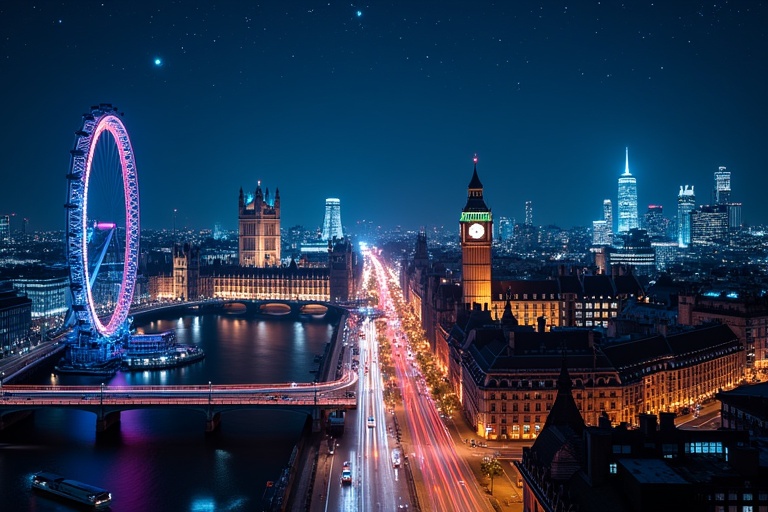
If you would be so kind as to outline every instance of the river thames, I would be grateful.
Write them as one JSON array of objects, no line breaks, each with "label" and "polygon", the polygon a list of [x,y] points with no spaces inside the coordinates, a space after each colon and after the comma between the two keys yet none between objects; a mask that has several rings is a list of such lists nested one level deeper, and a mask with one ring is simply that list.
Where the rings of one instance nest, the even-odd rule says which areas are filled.
[{"label": "river thames", "polygon": [[[0,434],[0,493],[3,511],[69,511],[73,506],[30,492],[31,473],[44,470],[107,489],[113,494],[112,511],[164,510],[200,512],[209,511],[258,511],[267,481],[277,479],[288,461],[306,420],[305,413],[270,410],[224,412],[220,429],[216,433],[205,435],[205,415],[195,411],[140,410],[122,412],[120,428],[96,439],[94,413],[60,410],[39,410],[31,420]],[[119,372],[111,378],[54,375],[44,372],[31,383],[69,385],[169,385],[298,382],[313,382],[318,365],[313,358],[323,353],[336,325],[322,319],[301,321],[207,314],[201,316],[165,317],[152,322],[134,325],[138,331],[155,332],[176,328],[178,342],[202,347],[207,354],[204,360],[189,366],[162,371],[129,373]]]}]

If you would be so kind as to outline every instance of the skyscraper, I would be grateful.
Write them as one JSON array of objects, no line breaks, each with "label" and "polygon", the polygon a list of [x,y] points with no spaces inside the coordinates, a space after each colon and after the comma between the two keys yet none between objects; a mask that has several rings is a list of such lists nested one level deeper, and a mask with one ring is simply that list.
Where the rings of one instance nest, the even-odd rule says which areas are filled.
[{"label": "skyscraper", "polygon": [[625,170],[618,181],[618,233],[625,233],[634,228],[638,228],[637,188],[636,178],[632,176],[629,170],[628,159],[628,148],[626,148],[626,157]]},{"label": "skyscraper", "polygon": [[532,226],[533,224],[533,211],[532,200],[531,202],[530,200],[525,202],[525,225],[528,226]]},{"label": "skyscraper", "polygon": [[730,202],[730,195],[731,191],[730,178],[731,173],[723,166],[720,166],[714,174],[715,183],[713,193],[713,204],[726,204]]},{"label": "skyscraper", "polygon": [[10,215],[0,215],[0,244],[5,243],[10,243]]},{"label": "skyscraper", "polygon": [[607,244],[610,245],[613,243],[613,212],[612,203],[610,199],[605,199],[603,202],[603,219],[606,225],[605,230],[607,238]]},{"label": "skyscraper", "polygon": [[691,219],[690,214],[695,208],[695,196],[693,186],[680,186],[678,198],[677,227],[678,225],[678,246],[687,248],[691,241]]},{"label": "skyscraper", "polygon": [[499,216],[499,225],[498,238],[500,241],[504,241],[511,240],[513,235],[514,219],[504,216]]},{"label": "skyscraper", "polygon": [[592,222],[593,226],[593,237],[592,241],[593,245],[611,245],[611,239],[609,235],[609,228],[605,220],[596,220]]},{"label": "skyscraper", "polygon": [[340,240],[343,238],[343,232],[340,214],[340,200],[337,198],[327,198],[325,205],[325,213],[322,233],[321,237],[323,241],[333,240],[334,237]]},{"label": "skyscraper", "polygon": [[528,226],[533,226],[533,201],[526,201],[525,204],[525,225]]},{"label": "skyscraper", "polygon": [[650,237],[655,238],[665,237],[667,233],[667,220],[663,214],[663,206],[650,204],[644,216],[644,227]]},{"label": "skyscraper", "polygon": [[722,245],[728,243],[729,229],[728,204],[718,204],[716,205],[706,206],[702,205],[697,209],[693,209],[690,214],[690,242],[694,245]]}]

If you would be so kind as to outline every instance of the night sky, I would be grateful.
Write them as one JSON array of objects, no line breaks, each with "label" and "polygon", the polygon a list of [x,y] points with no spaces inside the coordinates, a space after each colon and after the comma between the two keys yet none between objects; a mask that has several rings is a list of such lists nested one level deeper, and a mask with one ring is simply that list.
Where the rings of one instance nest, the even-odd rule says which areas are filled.
[{"label": "night sky", "polygon": [[171,229],[175,207],[180,228],[236,227],[238,189],[254,190],[258,179],[266,189],[280,188],[283,228],[300,223],[311,229],[322,225],[325,197],[339,197],[345,227],[365,218],[384,227],[456,226],[471,176],[473,154],[479,154],[478,171],[495,218],[504,215],[523,221],[525,200],[534,201],[534,224],[587,225],[602,215],[602,200],[609,197],[616,205],[617,181],[624,168],[624,149],[629,146],[630,171],[637,179],[641,215],[649,203],[662,204],[668,217],[674,217],[679,186],[694,185],[698,204],[710,202],[714,171],[722,164],[732,172],[732,198],[744,202],[743,217],[748,224],[768,224],[768,18],[764,1],[545,1],[405,1],[395,2],[223,1],[15,1],[0,2],[0,127],[0,212],[29,218],[29,229],[63,229],[69,153],[83,113],[102,101],[119,106],[132,139],[138,167],[143,227]]}]

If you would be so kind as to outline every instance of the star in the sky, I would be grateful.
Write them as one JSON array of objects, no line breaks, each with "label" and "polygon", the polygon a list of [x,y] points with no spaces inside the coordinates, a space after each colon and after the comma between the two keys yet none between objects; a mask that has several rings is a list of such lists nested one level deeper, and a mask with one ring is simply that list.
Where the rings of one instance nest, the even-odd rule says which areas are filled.
[{"label": "star in the sky", "polygon": [[157,67],[162,67],[164,63],[162,59],[159,57],[155,57],[153,61],[154,66]]}]

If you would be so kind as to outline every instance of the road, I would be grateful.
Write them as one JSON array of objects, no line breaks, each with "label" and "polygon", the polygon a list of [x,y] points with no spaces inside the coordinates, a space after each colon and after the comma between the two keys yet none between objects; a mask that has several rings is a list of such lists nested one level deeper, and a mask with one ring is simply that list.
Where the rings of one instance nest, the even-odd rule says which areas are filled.
[{"label": "road", "polygon": [[[357,411],[347,411],[345,435],[333,441],[334,449],[326,461],[330,477],[328,481],[323,510],[330,511],[356,512],[360,510],[371,511],[409,509],[408,489],[400,468],[394,468],[391,461],[391,453],[395,446],[391,428],[391,419],[387,414],[384,404],[381,373],[378,366],[377,337],[375,322],[365,319],[353,332],[347,347],[350,353],[345,355],[343,365],[357,369],[359,379]],[[344,484],[341,480],[342,467],[348,461],[352,475],[352,484]],[[352,354],[356,346],[360,354]],[[354,364],[355,359],[359,361],[359,365]]]},{"label": "road", "polygon": [[492,511],[492,507],[479,486],[473,472],[464,459],[459,455],[448,431],[413,360],[413,352],[395,314],[389,283],[393,278],[374,254],[369,252],[367,256],[370,260],[376,273],[379,287],[379,306],[388,314],[387,337],[393,344],[393,352],[396,376],[403,398],[408,426],[413,444],[412,450],[407,455],[410,462],[420,474],[428,491],[425,496],[419,496],[422,510],[445,511]]},{"label": "road", "polygon": [[721,425],[720,411],[721,405],[719,401],[712,401],[702,406],[698,413],[692,413],[675,418],[675,424],[679,429],[688,430],[713,430],[719,428]]}]

